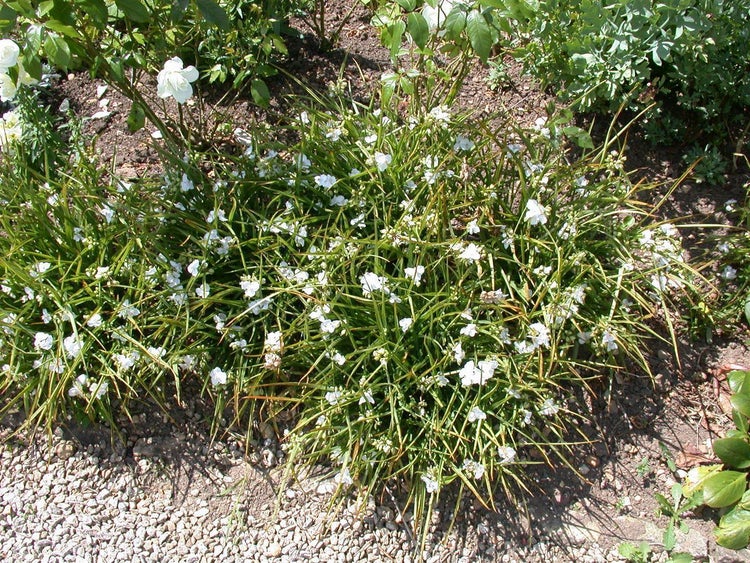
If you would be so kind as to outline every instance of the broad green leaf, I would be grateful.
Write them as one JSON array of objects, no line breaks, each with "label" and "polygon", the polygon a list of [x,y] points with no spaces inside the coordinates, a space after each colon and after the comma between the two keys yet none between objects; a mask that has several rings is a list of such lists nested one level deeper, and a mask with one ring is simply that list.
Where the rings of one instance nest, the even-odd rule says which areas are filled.
[{"label": "broad green leaf", "polygon": [[170,16],[173,21],[181,21],[185,14],[189,5],[189,0],[175,0],[173,4]]},{"label": "broad green leaf", "polygon": [[65,40],[60,36],[52,34],[48,34],[44,42],[44,50],[48,57],[56,67],[66,70],[71,62],[71,55],[69,47]]},{"label": "broad green leaf", "polygon": [[199,10],[207,22],[217,25],[220,29],[227,30],[231,28],[231,23],[224,9],[212,0],[195,0]]},{"label": "broad green leaf", "polygon": [[704,503],[713,508],[721,508],[729,506],[733,504],[741,499],[747,487],[747,473],[735,471],[722,471],[706,479],[703,485]]},{"label": "broad green leaf", "polygon": [[563,128],[563,133],[580,147],[593,150],[594,146],[593,140],[587,131],[581,128],[574,126],[567,126]]},{"label": "broad green leaf", "polygon": [[124,14],[127,18],[135,22],[145,23],[149,21],[151,15],[149,10],[138,0],[114,0],[116,5]]},{"label": "broad green leaf", "polygon": [[44,23],[45,27],[64,36],[69,37],[76,39],[80,37],[79,31],[70,26],[55,20],[50,20]]},{"label": "broad green leaf", "polygon": [[740,469],[744,469],[750,467],[750,444],[741,439],[730,437],[721,439],[714,440],[713,445],[714,453],[728,466]]},{"label": "broad green leaf", "polygon": [[730,389],[733,394],[738,394],[746,390],[750,391],[750,372],[741,370],[733,370],[727,375],[727,379]]},{"label": "broad green leaf", "polygon": [[719,525],[714,532],[718,544],[728,549],[737,550],[745,548],[750,540],[750,511],[736,508],[723,516],[720,520]]},{"label": "broad green leaf", "polygon": [[127,124],[129,131],[134,133],[139,130],[145,126],[145,113],[142,107],[138,103],[133,103],[127,119]]},{"label": "broad green leaf", "polygon": [[270,93],[268,88],[264,81],[259,79],[253,79],[251,83],[251,94],[255,103],[262,107],[268,107],[270,100]]},{"label": "broad green leaf", "polygon": [[15,10],[3,4],[0,8],[0,29],[4,30],[8,29],[12,29],[15,25],[16,19],[18,15]]},{"label": "broad green leaf", "polygon": [[688,498],[693,496],[697,491],[701,491],[707,479],[717,474],[721,471],[723,466],[720,464],[716,464],[712,465],[695,467],[689,471],[683,483],[683,494]]},{"label": "broad green leaf", "polygon": [[749,391],[743,387],[743,393],[733,395],[730,399],[732,406],[743,415],[750,418],[750,396],[744,393],[744,391]]},{"label": "broad green leaf", "polygon": [[445,21],[444,28],[448,37],[456,38],[460,36],[463,31],[466,27],[467,21],[467,15],[465,11],[455,7],[446,17]]},{"label": "broad green leaf", "polygon": [[416,7],[416,0],[397,0],[397,4],[404,9],[404,11],[408,12],[412,12]]},{"label": "broad green leaf", "polygon": [[483,15],[477,10],[473,10],[467,15],[466,27],[467,33],[472,47],[482,61],[486,62],[490,54],[493,44],[492,35],[492,31]]},{"label": "broad green leaf", "polygon": [[103,0],[77,0],[77,5],[87,14],[88,14],[96,25],[98,29],[102,29],[106,25],[108,17],[108,12],[107,7]]},{"label": "broad green leaf", "polygon": [[750,510],[750,489],[746,490],[742,497],[737,506],[739,509],[743,509]]},{"label": "broad green leaf", "polygon": [[749,325],[750,323],[750,297],[746,300],[744,308],[745,317]]},{"label": "broad green leaf", "polygon": [[430,35],[428,23],[420,13],[416,12],[409,13],[407,20],[407,30],[416,45],[421,49],[423,49],[427,43]]},{"label": "broad green leaf", "polygon": [[406,24],[402,21],[398,20],[387,26],[381,35],[385,47],[389,49],[391,57],[395,59],[400,51],[402,39],[404,33],[406,29]]}]

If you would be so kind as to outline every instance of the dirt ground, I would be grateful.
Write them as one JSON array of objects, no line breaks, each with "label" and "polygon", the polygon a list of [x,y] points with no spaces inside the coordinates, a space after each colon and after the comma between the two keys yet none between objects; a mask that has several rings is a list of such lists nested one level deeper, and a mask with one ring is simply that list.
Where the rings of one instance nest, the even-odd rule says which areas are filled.
[{"label": "dirt ground", "polygon": [[[669,349],[661,349],[652,361],[654,379],[638,374],[622,377],[602,392],[593,424],[584,430],[595,442],[578,450],[573,467],[540,468],[533,470],[531,481],[535,484],[523,510],[499,500],[497,512],[478,510],[459,511],[458,523],[493,521],[492,530],[505,530],[501,542],[528,543],[542,530],[573,546],[595,541],[605,548],[626,541],[646,541],[658,548],[668,518],[657,515],[656,492],[668,496],[674,480],[695,465],[714,461],[708,447],[711,439],[723,435],[729,424],[728,390],[722,376],[733,367],[750,367],[746,329],[730,335],[715,334],[712,344],[697,340],[681,342],[679,361]],[[307,36],[290,42],[290,56],[284,73],[269,81],[274,97],[270,109],[263,110],[244,100],[235,101],[230,108],[236,126],[277,119],[286,106],[286,95],[301,93],[300,83],[319,90],[342,77],[350,84],[354,96],[366,100],[390,64],[364,9],[358,9],[344,26],[337,49],[322,53],[302,21],[293,22]],[[159,168],[149,128],[132,135],[126,128],[129,103],[115,91],[96,89],[101,85],[79,72],[60,81],[59,94],[81,116],[91,116],[105,107],[110,113],[107,117],[88,121],[87,129],[97,135],[96,149],[122,178],[134,178]],[[180,421],[155,427],[147,414],[142,421],[124,422],[127,439],[121,453],[124,463],[157,451],[175,473],[172,494],[193,502],[191,489],[211,488],[210,480],[198,468],[206,464],[205,457],[226,455],[212,449],[210,436],[191,414]],[[466,81],[458,100],[460,106],[480,113],[510,115],[526,125],[545,114],[545,106],[555,98],[527,77],[521,76],[519,66],[510,59],[506,60],[509,79],[500,89],[492,90],[486,81],[487,69],[477,66]],[[727,199],[744,200],[748,170],[731,171],[724,186],[714,187],[685,181],[672,195],[662,211],[669,217],[684,217],[699,223],[729,223],[724,210]],[[711,536],[717,512],[706,510],[685,516],[689,532],[678,536],[678,550],[690,551],[695,557],[720,561],[750,561],[747,551],[732,553],[717,547]],[[655,150],[636,137],[630,139],[627,162],[646,180],[666,182],[676,179],[683,170],[679,147]],[[279,471],[250,470],[245,477],[260,518],[271,518],[274,499],[273,485],[278,484]],[[178,436],[189,428],[204,446],[192,451],[183,447]],[[333,24],[344,12],[346,2],[332,2],[328,12]],[[210,101],[206,113],[230,114],[224,101],[213,107]],[[238,444],[227,438],[221,444],[238,455],[243,454]],[[699,236],[691,232],[684,241],[688,248],[699,245]],[[91,431],[77,429],[73,435],[85,445]],[[261,462],[262,443],[256,443],[255,460]],[[476,543],[491,541],[477,536]]]}]

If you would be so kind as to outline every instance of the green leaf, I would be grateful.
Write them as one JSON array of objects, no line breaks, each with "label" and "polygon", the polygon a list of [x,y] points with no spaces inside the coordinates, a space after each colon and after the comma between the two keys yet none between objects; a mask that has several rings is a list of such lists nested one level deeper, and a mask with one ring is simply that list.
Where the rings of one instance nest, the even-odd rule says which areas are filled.
[{"label": "green leaf", "polygon": [[493,45],[492,32],[484,16],[477,10],[473,10],[467,15],[466,27],[471,45],[474,50],[483,62],[486,62],[490,54]]},{"label": "green leaf", "polygon": [[467,15],[465,11],[460,9],[455,8],[450,11],[445,20],[444,28],[448,37],[454,38],[458,38],[466,27],[467,21]]},{"label": "green leaf", "polygon": [[721,508],[729,506],[733,504],[741,499],[747,487],[747,474],[744,472],[732,471],[722,471],[706,479],[703,486],[704,503],[713,508]]},{"label": "green leaf", "polygon": [[713,445],[714,453],[727,465],[739,469],[744,469],[750,467],[750,444],[739,438],[730,438],[732,437],[714,440]]},{"label": "green leaf", "polygon": [[697,492],[702,490],[706,481],[713,476],[719,473],[722,469],[722,464],[715,464],[713,465],[696,467],[689,472],[683,483],[683,493],[687,498],[692,497]]},{"label": "green leaf", "polygon": [[692,563],[694,559],[690,553],[682,552],[671,553],[669,560],[668,558],[667,563]]},{"label": "green leaf", "polygon": [[69,47],[64,38],[57,35],[48,34],[44,42],[44,50],[48,57],[54,65],[66,71],[71,61],[71,55]]},{"label": "green leaf", "polygon": [[581,148],[592,149],[595,147],[592,139],[588,132],[585,130],[576,126],[567,126],[562,129],[564,134]]},{"label": "green leaf", "polygon": [[397,0],[397,4],[407,12],[412,12],[416,7],[416,0]]},{"label": "green leaf", "polygon": [[103,0],[77,0],[76,4],[87,14],[88,14],[96,25],[98,29],[102,29],[106,25],[108,17],[108,12],[107,7]]},{"label": "green leaf", "polygon": [[736,508],[722,517],[717,528],[714,532],[718,544],[728,549],[737,550],[747,547],[750,540],[750,511]]},{"label": "green leaf", "polygon": [[423,49],[430,37],[429,26],[423,15],[417,12],[411,12],[407,19],[407,30],[416,45],[421,49]]},{"label": "green leaf", "polygon": [[727,375],[727,379],[730,389],[733,394],[738,394],[743,392],[743,390],[750,390],[750,372],[741,370],[733,370]]},{"label": "green leaf", "polygon": [[51,30],[67,37],[76,38],[80,37],[79,31],[70,26],[55,20],[49,20],[44,24],[46,28]]},{"label": "green leaf", "polygon": [[189,0],[175,0],[172,7],[170,14],[171,19],[176,22],[181,21],[185,14],[189,5]]},{"label": "green leaf", "polygon": [[749,325],[750,323],[750,296],[749,296],[745,303],[744,309],[745,317]]},{"label": "green leaf", "polygon": [[668,525],[663,534],[663,545],[665,550],[669,551],[673,550],[676,544],[676,533],[674,523],[672,520]]},{"label": "green leaf", "polygon": [[127,124],[129,131],[133,133],[139,130],[145,126],[145,113],[142,107],[138,103],[133,103],[127,119]]},{"label": "green leaf", "polygon": [[151,14],[149,10],[138,0],[114,0],[116,5],[124,14],[127,18],[135,22],[144,23],[148,22],[150,20]]},{"label": "green leaf", "polygon": [[227,30],[231,28],[231,23],[227,14],[224,9],[213,0],[195,0],[199,10],[207,22],[217,25],[220,29]]},{"label": "green leaf", "polygon": [[750,418],[750,396],[744,393],[742,393],[733,395],[730,399],[732,406],[743,415]]},{"label": "green leaf", "polygon": [[270,100],[270,92],[264,81],[259,79],[253,79],[251,83],[251,94],[255,103],[262,107],[268,107]]}]

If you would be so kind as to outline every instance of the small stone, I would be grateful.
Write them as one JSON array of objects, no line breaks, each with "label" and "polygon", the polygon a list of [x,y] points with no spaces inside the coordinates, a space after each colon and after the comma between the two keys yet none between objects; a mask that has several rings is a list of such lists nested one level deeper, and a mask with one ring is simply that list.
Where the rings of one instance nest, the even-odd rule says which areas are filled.
[{"label": "small stone", "polygon": [[266,556],[269,557],[275,557],[273,558],[279,557],[282,553],[282,548],[279,544],[274,542],[269,545],[266,551]]}]

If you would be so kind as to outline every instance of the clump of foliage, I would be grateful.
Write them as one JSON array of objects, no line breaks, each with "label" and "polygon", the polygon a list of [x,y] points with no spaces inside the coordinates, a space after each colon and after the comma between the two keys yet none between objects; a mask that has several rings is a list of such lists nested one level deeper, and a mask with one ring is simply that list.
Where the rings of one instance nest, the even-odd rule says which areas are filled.
[{"label": "clump of foliage", "polygon": [[750,104],[750,54],[747,49],[750,38],[750,1],[731,2],[723,0],[625,1],[604,2],[598,1],[541,0],[523,3],[533,8],[533,16],[518,23],[516,56],[524,62],[526,70],[546,84],[560,89],[561,95],[580,110],[615,111],[622,107],[643,108],[654,104],[651,129],[657,128],[666,119],[668,129],[659,134],[652,130],[652,138],[661,138],[669,142],[691,140],[701,136],[721,146],[747,123]]},{"label": "clump of foliage", "polygon": [[750,466],[750,383],[750,371],[732,371],[726,377],[731,391],[732,417],[736,428],[727,433],[726,437],[713,440],[713,450],[723,463],[697,467],[690,471],[683,486],[684,496],[692,498],[697,504],[704,504],[712,508],[724,509],[715,533],[717,543],[727,548],[738,550],[746,547],[750,541],[750,492],[747,479]]},{"label": "clump of foliage", "polygon": [[207,83],[231,81],[236,88],[252,83],[252,94],[259,103],[267,103],[269,95],[262,79],[277,73],[272,64],[287,54],[283,36],[287,30],[286,21],[299,3],[282,0],[258,2],[251,0],[197,0],[193,2],[164,0],[144,3],[139,0],[123,0],[107,3],[102,0],[39,2],[8,0],[0,13],[0,32],[13,32],[24,40],[23,49],[29,73],[39,80],[43,71],[38,56],[41,49],[51,64],[60,69],[87,68],[118,85],[128,74],[139,71],[154,72],[168,58],[178,56],[188,64],[195,64]]}]

